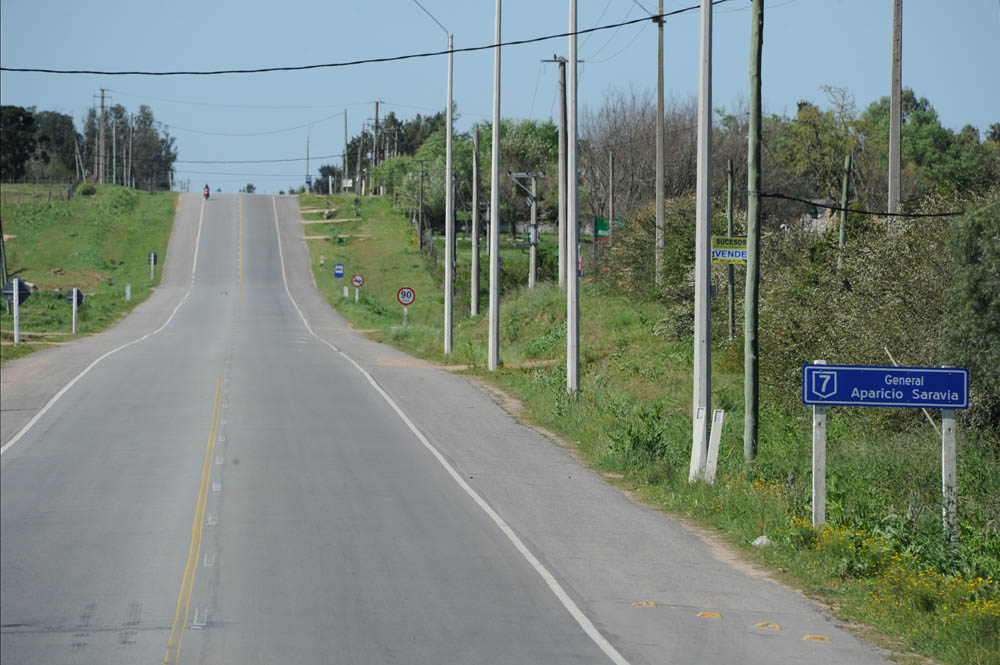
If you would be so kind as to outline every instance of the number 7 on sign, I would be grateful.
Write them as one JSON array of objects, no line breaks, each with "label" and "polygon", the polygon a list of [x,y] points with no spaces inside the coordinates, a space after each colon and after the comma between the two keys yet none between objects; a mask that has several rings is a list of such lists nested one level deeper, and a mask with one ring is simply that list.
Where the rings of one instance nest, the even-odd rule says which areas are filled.
[{"label": "number 7 on sign", "polygon": [[814,371],[812,374],[812,384],[811,389],[814,395],[820,398],[827,398],[836,394],[837,390],[837,376],[835,372],[829,371]]}]

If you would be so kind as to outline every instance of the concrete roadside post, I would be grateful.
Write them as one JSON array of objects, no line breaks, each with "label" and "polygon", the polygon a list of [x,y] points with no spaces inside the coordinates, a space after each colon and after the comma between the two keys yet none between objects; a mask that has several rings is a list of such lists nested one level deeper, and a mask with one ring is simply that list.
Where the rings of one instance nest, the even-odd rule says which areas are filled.
[{"label": "concrete roadside post", "polygon": [[355,288],[354,301],[356,305],[359,301],[359,291],[360,287],[364,285],[364,277],[360,274],[353,275],[351,280],[352,284]]},{"label": "concrete roadside post", "polygon": [[957,507],[956,418],[955,409],[941,409],[942,425],[941,429],[942,443],[942,512],[943,528],[950,541],[954,543],[958,538],[957,523]]},{"label": "concrete roadside post", "polygon": [[13,279],[12,303],[13,311],[13,321],[14,333],[13,345],[18,345],[20,341],[19,336],[19,315],[20,293],[20,282],[19,278],[15,277]]},{"label": "concrete roadside post", "polygon": [[150,252],[149,255],[150,277],[150,282],[154,281],[155,277],[155,266],[157,262],[157,252]]},{"label": "concrete roadside post", "polygon": [[713,413],[708,451],[708,456],[704,471],[704,479],[708,484],[713,484],[716,476],[719,450],[725,410],[719,409],[715,409]]},{"label": "concrete roadside post", "polygon": [[127,283],[125,287],[125,298],[126,302],[131,301],[131,284]]},{"label": "concrete roadside post", "polygon": [[[826,406],[813,405],[812,467],[812,525],[815,530],[825,522],[825,483],[826,461]],[[826,360],[815,360],[813,364],[826,365]]]},{"label": "concrete roadside post", "polygon": [[693,483],[703,476],[703,472],[705,465],[705,448],[704,435],[706,430],[705,425],[706,411],[706,407],[697,407],[695,412],[694,425],[695,426],[692,444],[691,456],[689,472],[689,483]]}]

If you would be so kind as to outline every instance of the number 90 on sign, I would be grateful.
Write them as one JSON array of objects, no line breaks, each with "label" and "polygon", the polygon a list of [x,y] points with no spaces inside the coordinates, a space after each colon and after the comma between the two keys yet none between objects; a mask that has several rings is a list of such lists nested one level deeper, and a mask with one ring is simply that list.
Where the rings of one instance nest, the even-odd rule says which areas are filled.
[{"label": "number 90 on sign", "polygon": [[397,300],[404,306],[410,306],[415,300],[415,291],[410,287],[404,286],[397,291]]}]

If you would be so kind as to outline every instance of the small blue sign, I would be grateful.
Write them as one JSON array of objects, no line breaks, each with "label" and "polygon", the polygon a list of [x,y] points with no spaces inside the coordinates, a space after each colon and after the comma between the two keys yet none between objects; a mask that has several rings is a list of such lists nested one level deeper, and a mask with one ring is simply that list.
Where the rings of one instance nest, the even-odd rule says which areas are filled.
[{"label": "small blue sign", "polygon": [[968,409],[968,369],[958,368],[898,367],[803,364],[802,402],[807,405],[830,406],[906,407],[913,408]]},{"label": "small blue sign", "polygon": [[344,265],[340,263],[334,264],[334,275],[336,278],[340,278],[344,277]]}]

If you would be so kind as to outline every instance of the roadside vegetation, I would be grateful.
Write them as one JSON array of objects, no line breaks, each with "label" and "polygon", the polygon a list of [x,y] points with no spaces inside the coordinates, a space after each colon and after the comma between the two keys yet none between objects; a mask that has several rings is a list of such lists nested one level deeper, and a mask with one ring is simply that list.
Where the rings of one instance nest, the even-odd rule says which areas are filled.
[{"label": "roadside vegetation", "polygon": [[[990,195],[927,199],[928,208],[960,206],[971,210],[962,220],[894,222],[852,214],[848,251],[838,279],[836,230],[819,232],[808,223],[766,235],[762,316],[762,403],[760,455],[754,465],[743,462],[743,339],[727,340],[725,296],[713,300],[713,407],[727,410],[716,483],[687,483],[691,436],[691,252],[670,252],[664,289],[650,294],[642,267],[650,262],[652,209],[642,209],[616,237],[608,260],[595,276],[586,244],[580,294],[581,394],[574,400],[565,391],[565,295],[554,283],[554,261],[533,290],[527,289],[527,258],[523,249],[504,242],[500,342],[502,368],[486,372],[488,263],[482,250],[480,316],[469,317],[469,238],[459,231],[455,299],[454,353],[443,356],[442,243],[437,237],[436,261],[419,249],[414,225],[384,197],[360,198],[361,221],[306,225],[316,282],[333,307],[373,338],[488,381],[522,402],[519,418],[550,430],[576,446],[585,462],[653,506],[713,528],[749,557],[773,567],[777,577],[829,605],[835,614],[884,647],[958,665],[1000,663],[1000,429],[996,420],[997,303],[1000,269],[978,260],[1000,235],[1000,195]],[[802,363],[811,360],[887,364],[886,347],[902,365],[953,363],[971,368],[975,407],[959,416],[959,541],[950,545],[941,526],[940,435],[919,410],[831,408],[828,417],[827,525],[815,531],[810,523],[811,411],[801,405],[796,380]],[[354,217],[355,196],[301,196],[303,210],[330,210],[332,219]],[[687,234],[689,200],[680,198],[668,205],[668,243]],[[417,290],[405,329],[395,291],[404,285]],[[366,277],[357,306],[342,290],[356,271]],[[555,256],[554,239],[543,237],[541,252]],[[773,543],[758,550],[750,544],[762,534]],[[983,340],[971,348],[956,330]],[[332,276],[336,262],[346,265],[343,280]],[[715,283],[725,285],[724,268],[713,275]]]},{"label": "roadside vegetation", "polygon": [[[77,337],[92,334],[111,326],[148,297],[159,282],[176,205],[176,194],[164,192],[142,192],[112,185],[81,185],[68,201],[65,186],[0,184],[0,202],[8,279],[15,276],[31,285],[32,294],[19,308],[21,343],[13,346],[13,315],[5,305],[0,313],[0,360],[4,362],[72,339],[72,308],[64,298],[73,287],[81,289],[86,297],[77,314]],[[150,280],[148,253],[159,254],[154,279]],[[131,301],[125,301],[125,287],[131,284]]]}]

